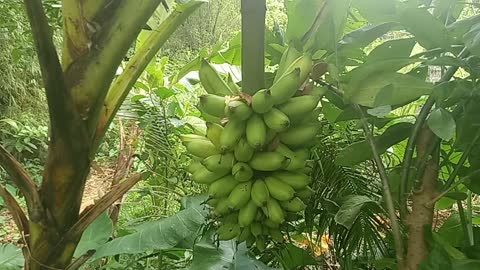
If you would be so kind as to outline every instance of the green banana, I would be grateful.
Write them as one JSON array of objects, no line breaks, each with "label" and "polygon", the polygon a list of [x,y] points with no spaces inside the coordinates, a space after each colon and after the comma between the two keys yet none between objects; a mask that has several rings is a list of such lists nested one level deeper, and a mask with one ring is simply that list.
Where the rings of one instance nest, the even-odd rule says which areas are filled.
[{"label": "green banana", "polygon": [[219,199],[217,204],[214,208],[214,213],[219,216],[227,214],[231,209],[230,209],[228,201],[228,198],[222,198],[220,199]]},{"label": "green banana", "polygon": [[252,236],[250,229],[250,226],[248,226],[241,229],[241,233],[239,235],[237,239],[240,243],[241,242],[245,241]]},{"label": "green banana", "polygon": [[253,235],[257,237],[258,236],[262,234],[262,225],[260,223],[256,222],[255,222],[250,225],[250,230],[252,234]]},{"label": "green banana", "polygon": [[308,186],[308,185],[311,181],[311,177],[307,175],[302,173],[286,171],[277,171],[272,174],[272,178],[273,177],[282,181],[290,186],[296,190],[300,190]]},{"label": "green banana", "polygon": [[182,144],[186,145],[188,143],[194,141],[208,141],[208,139],[204,136],[199,135],[195,134],[181,134],[179,135],[181,142],[182,140]]},{"label": "green banana", "polygon": [[279,134],[280,141],[285,144],[289,146],[296,147],[312,144],[313,143],[318,131],[318,125],[307,124],[302,126],[292,127],[284,133]]},{"label": "green banana", "polygon": [[194,140],[196,141],[191,141],[186,143],[185,147],[186,147],[187,151],[196,156],[201,158],[205,158],[207,157],[218,153],[215,146],[208,140]]},{"label": "green banana", "polygon": [[310,54],[304,54],[303,55],[299,57],[291,64],[290,65],[285,72],[287,75],[289,71],[291,71],[295,69],[300,69],[300,76],[299,81],[300,79],[300,85],[304,83],[308,78],[312,70],[313,64],[313,62]]},{"label": "green banana", "polygon": [[285,167],[290,163],[290,159],[281,154],[277,152],[256,152],[252,158],[249,163],[250,167],[256,170],[263,171],[275,171]]},{"label": "green banana", "polygon": [[229,223],[225,223],[227,224],[222,224],[217,230],[218,235],[218,239],[223,241],[230,240],[236,237],[240,234],[240,226],[237,224]]},{"label": "green banana", "polygon": [[206,61],[202,59],[199,71],[199,75],[200,81],[202,85],[207,92],[208,93],[217,95],[230,96],[233,92],[227,84],[223,80],[214,68]]},{"label": "green banana", "polygon": [[283,210],[277,200],[270,198],[267,202],[266,206],[268,215],[268,218],[273,222],[279,224],[283,223],[285,219],[285,216]]},{"label": "green banana", "polygon": [[241,162],[246,162],[250,161],[255,151],[248,143],[245,138],[241,138],[237,144],[234,149],[234,153],[235,159]]},{"label": "green banana", "polygon": [[257,114],[253,114],[247,121],[246,126],[246,139],[250,146],[256,149],[260,149],[265,145],[266,141],[266,136],[267,128],[261,116]]},{"label": "green banana", "polygon": [[263,251],[266,249],[266,242],[264,238],[256,238],[256,239],[255,243],[258,250],[262,252]]},{"label": "green banana", "polygon": [[286,115],[292,120],[298,120],[302,118],[317,107],[321,97],[308,95],[303,95],[305,96],[300,96],[291,98],[284,103],[279,105],[278,108],[281,111]]},{"label": "green banana", "polygon": [[234,158],[233,153],[227,153],[223,154],[218,154],[210,156],[206,158],[202,161],[202,164],[209,170],[213,172],[218,171],[229,171],[232,169],[234,162]]},{"label": "green banana", "polygon": [[284,237],[282,233],[281,233],[279,229],[275,229],[271,228],[269,230],[269,235],[271,236],[274,241],[278,242],[282,242],[284,241]]},{"label": "green banana", "polygon": [[247,165],[249,164],[239,162],[234,165],[232,169],[232,174],[237,181],[241,182],[245,182],[250,180],[253,176],[253,170]]},{"label": "green banana", "polygon": [[234,179],[232,175],[227,175],[212,183],[209,187],[208,194],[209,192],[210,197],[215,198],[220,198],[225,197],[230,194],[231,191],[237,186],[238,182]]},{"label": "green banana", "polygon": [[239,210],[238,221],[240,227],[245,227],[251,225],[254,220],[257,214],[258,208],[256,204],[251,200],[248,203]]},{"label": "green banana", "polygon": [[268,129],[267,132],[266,140],[266,144],[270,144],[276,137],[278,133],[275,131],[271,129]]},{"label": "green banana", "polygon": [[234,100],[229,102],[227,107],[226,108],[226,113],[225,113],[228,117],[244,121],[245,120],[246,120],[250,117],[252,113],[252,109],[245,103],[239,100]]},{"label": "green banana", "polygon": [[203,167],[199,169],[192,175],[192,180],[195,182],[202,184],[209,184],[226,175],[229,172],[212,172],[207,169],[208,168]]},{"label": "green banana", "polygon": [[285,72],[291,64],[301,56],[302,56],[302,53],[297,50],[291,45],[287,47],[282,55],[276,75],[274,79],[275,83],[279,78],[283,76]]},{"label": "green banana", "polygon": [[270,91],[266,89],[262,89],[253,95],[251,105],[254,112],[261,114],[268,112],[273,106],[274,105],[273,100],[271,96]]},{"label": "green banana", "polygon": [[306,206],[300,198],[296,197],[295,197],[288,201],[280,202],[280,204],[286,211],[295,212],[299,212],[305,210]]},{"label": "green banana", "polygon": [[305,201],[306,200],[307,200],[314,194],[314,190],[307,186],[305,188],[298,191],[297,190],[296,196]]},{"label": "green banana", "polygon": [[228,197],[229,207],[235,209],[239,209],[246,205],[250,199],[250,197],[252,182],[250,181],[248,182],[244,182],[237,184],[237,186],[233,189]]},{"label": "green banana", "polygon": [[265,178],[265,183],[269,191],[270,197],[272,197],[275,199],[282,201],[286,201],[291,199],[294,197],[295,191],[291,186],[280,180],[276,178],[269,176]]},{"label": "green banana", "polygon": [[319,125],[319,116],[322,111],[322,109],[323,108],[319,107],[313,110],[306,115],[300,120],[298,122],[299,125],[309,124],[314,125]]},{"label": "green banana", "polygon": [[264,222],[264,224],[267,228],[271,228],[275,229],[279,228],[279,223],[273,222],[272,220],[268,219],[267,218]]},{"label": "green banana", "polygon": [[271,129],[277,132],[280,132],[286,130],[290,125],[290,121],[287,115],[275,108],[273,108],[262,116],[266,125]]},{"label": "green banana", "polygon": [[285,102],[291,98],[295,94],[299,88],[302,82],[300,82],[300,77],[301,69],[297,68],[287,73],[271,86],[270,91],[272,99],[274,102],[274,104],[281,104]]},{"label": "green banana", "polygon": [[195,173],[195,172],[203,167],[203,166],[200,162],[196,161],[192,161],[188,166],[186,170],[188,170],[186,171],[192,174]]},{"label": "green banana", "polygon": [[204,95],[200,96],[199,110],[203,111],[213,116],[221,118],[225,116],[226,102],[226,98],[224,97],[211,94],[206,94],[208,95]]},{"label": "green banana", "polygon": [[222,134],[224,128],[220,125],[216,123],[207,122],[206,125],[207,127],[206,136],[218,149],[220,146],[220,140],[221,132]]},{"label": "green banana", "polygon": [[252,186],[251,197],[252,200],[257,206],[262,207],[264,206],[269,198],[269,192],[267,187],[264,181],[262,180],[256,180]]},{"label": "green banana", "polygon": [[298,170],[304,168],[308,157],[309,157],[309,154],[307,150],[303,149],[295,151],[290,150],[286,145],[280,143],[274,151],[278,152],[291,159],[289,164],[285,167],[285,170],[289,171]]},{"label": "green banana", "polygon": [[242,136],[245,130],[245,123],[246,122],[237,120],[231,119],[230,119],[224,128],[224,129],[220,137],[220,148],[222,152],[233,150],[233,149],[238,142]]}]

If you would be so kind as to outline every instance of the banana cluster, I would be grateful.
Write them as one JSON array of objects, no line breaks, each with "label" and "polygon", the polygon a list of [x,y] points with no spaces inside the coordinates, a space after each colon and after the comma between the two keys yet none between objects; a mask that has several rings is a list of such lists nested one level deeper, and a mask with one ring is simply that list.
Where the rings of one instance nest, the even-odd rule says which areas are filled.
[{"label": "banana cluster", "polygon": [[284,239],[281,229],[284,222],[298,219],[297,213],[305,209],[305,202],[313,193],[309,186],[310,178],[307,163],[309,156],[308,146],[313,142],[318,132],[319,126],[318,120],[320,95],[313,91],[299,90],[308,80],[312,67],[312,60],[310,56],[301,53],[289,46],[283,55],[275,80],[270,88],[260,90],[251,96],[241,92],[234,83],[223,81],[213,67],[203,60],[200,70],[200,80],[208,94],[201,96],[198,107],[206,121],[206,135],[182,135],[182,140],[188,152],[195,157],[187,169],[195,182],[208,185],[209,201],[219,225],[217,232],[220,240],[228,240],[236,238],[240,241],[247,241],[248,246],[255,243],[258,249],[263,250],[268,240],[280,241]]}]

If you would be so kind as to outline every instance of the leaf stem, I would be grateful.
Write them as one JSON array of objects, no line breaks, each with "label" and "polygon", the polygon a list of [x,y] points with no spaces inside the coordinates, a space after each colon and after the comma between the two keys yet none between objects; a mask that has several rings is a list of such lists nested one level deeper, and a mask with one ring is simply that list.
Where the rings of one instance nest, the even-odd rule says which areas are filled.
[{"label": "leaf stem", "polygon": [[397,216],[395,212],[394,202],[389,185],[387,173],[380,156],[379,152],[378,152],[373,134],[370,129],[364,113],[358,104],[354,104],[355,108],[361,116],[361,121],[366,138],[370,145],[373,155],[382,183],[383,194],[387,208],[390,219],[395,245],[396,255],[398,265],[400,266],[399,269],[403,269],[404,263],[404,255],[403,242],[398,221]]}]

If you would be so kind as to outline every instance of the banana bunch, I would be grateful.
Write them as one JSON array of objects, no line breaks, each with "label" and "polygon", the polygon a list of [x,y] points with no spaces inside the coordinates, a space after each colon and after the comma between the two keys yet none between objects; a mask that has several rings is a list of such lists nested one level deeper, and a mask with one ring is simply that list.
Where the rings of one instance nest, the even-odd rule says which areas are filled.
[{"label": "banana bunch", "polygon": [[213,209],[213,213],[219,225],[217,231],[220,240],[228,240],[236,238],[262,250],[270,240],[283,241],[282,228],[287,221],[295,221],[298,217],[297,213],[305,210],[305,201],[314,193],[309,186],[310,178],[307,163],[309,156],[308,146],[314,141],[319,129],[318,116],[320,111],[317,107],[321,97],[318,92],[301,90],[308,81],[312,66],[311,56],[300,53],[292,47],[288,47],[284,53],[274,83],[270,88],[260,90],[251,96],[241,92],[231,80],[226,83],[209,63],[202,61],[199,74],[201,83],[208,94],[201,96],[198,107],[206,121],[207,130],[204,136],[191,134],[180,136],[186,148],[194,157],[187,169],[195,182],[208,185],[209,200],[207,202]]}]

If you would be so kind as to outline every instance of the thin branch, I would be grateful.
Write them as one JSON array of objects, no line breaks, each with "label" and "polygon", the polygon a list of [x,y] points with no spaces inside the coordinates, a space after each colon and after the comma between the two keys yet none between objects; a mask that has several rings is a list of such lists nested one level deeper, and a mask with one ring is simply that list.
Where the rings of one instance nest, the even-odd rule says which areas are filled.
[{"label": "thin branch", "polygon": [[115,79],[109,90],[104,103],[99,114],[99,118],[93,139],[93,146],[91,150],[91,156],[95,153],[99,146],[111,122],[131,89],[139,77],[147,66],[155,56],[159,49],[163,46],[166,41],[183,22],[201,5],[206,2],[202,1],[191,1],[189,4],[181,5],[182,10],[175,9],[161,24],[158,29],[154,30],[131,59],[127,65],[123,73]]},{"label": "thin branch", "polygon": [[467,202],[466,223],[467,227],[467,231],[468,245],[471,247],[475,245],[474,235],[473,231],[472,216],[472,210],[473,212],[472,203],[472,191],[469,190],[467,193],[468,193]]},{"label": "thin branch", "polygon": [[88,226],[90,224],[109,207],[119,199],[135,185],[142,177],[142,173],[138,173],[129,177],[129,178],[115,186],[112,186],[110,191],[101,198],[93,205],[87,208],[81,213],[79,218],[77,222],[73,225],[65,235],[64,240],[74,239],[83,233],[83,232]]},{"label": "thin branch", "polygon": [[[399,198],[400,208],[400,215],[402,219],[405,219],[408,211],[407,206],[407,188],[410,170],[412,165],[413,155],[417,139],[421,129],[423,126],[430,112],[436,101],[434,96],[430,95],[421,110],[414,125],[413,130],[408,140],[407,147],[406,145],[402,167],[400,186]],[[446,72],[439,81],[438,83],[448,82],[451,79],[458,69],[458,67],[451,66]],[[464,48],[457,57],[462,58],[468,55],[468,50]]]},{"label": "thin branch", "polygon": [[30,215],[33,221],[38,221],[39,215],[42,211],[41,200],[37,189],[37,185],[20,163],[0,144],[0,164],[6,171],[10,176],[14,184],[18,187],[20,191],[25,197],[27,205],[30,210]]},{"label": "thin branch", "polygon": [[249,94],[253,94],[265,87],[264,69],[265,67],[265,27],[266,5],[266,0],[241,0],[242,27],[242,92]]},{"label": "thin branch", "polygon": [[24,235],[28,235],[29,231],[28,220],[23,210],[20,206],[17,201],[4,187],[0,185],[0,197],[3,198],[5,204],[7,208],[12,216],[15,223],[20,232]]},{"label": "thin branch", "polygon": [[354,104],[356,109],[361,116],[361,121],[367,141],[369,142],[372,152],[382,183],[383,195],[391,223],[395,246],[397,262],[399,266],[399,269],[403,269],[404,265],[404,257],[403,240],[401,234],[400,228],[395,210],[394,201],[390,189],[389,185],[388,176],[385,168],[382,161],[376,145],[374,136],[369,128],[369,126],[364,113],[358,104]]},{"label": "thin branch", "polygon": [[472,141],[469,145],[467,149],[463,152],[461,157],[459,161],[455,167],[454,171],[450,174],[448,179],[445,185],[447,188],[451,186],[455,180],[456,177],[466,161],[469,155],[477,141],[480,139],[480,132],[478,132]]}]

